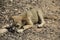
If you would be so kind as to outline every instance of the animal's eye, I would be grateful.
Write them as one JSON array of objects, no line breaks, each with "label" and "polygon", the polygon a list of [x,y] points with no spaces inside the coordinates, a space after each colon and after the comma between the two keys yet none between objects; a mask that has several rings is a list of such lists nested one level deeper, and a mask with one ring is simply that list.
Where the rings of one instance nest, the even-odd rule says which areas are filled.
[{"label": "animal's eye", "polygon": [[17,13],[20,14],[22,13]]},{"label": "animal's eye", "polygon": [[32,9],[31,6],[30,9]]}]

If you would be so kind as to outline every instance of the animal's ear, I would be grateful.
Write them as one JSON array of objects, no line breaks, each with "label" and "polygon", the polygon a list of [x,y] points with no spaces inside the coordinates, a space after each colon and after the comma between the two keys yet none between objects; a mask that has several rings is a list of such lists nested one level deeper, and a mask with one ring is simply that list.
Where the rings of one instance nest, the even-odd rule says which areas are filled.
[{"label": "animal's ear", "polygon": [[32,8],[33,7],[30,7],[30,11]]}]

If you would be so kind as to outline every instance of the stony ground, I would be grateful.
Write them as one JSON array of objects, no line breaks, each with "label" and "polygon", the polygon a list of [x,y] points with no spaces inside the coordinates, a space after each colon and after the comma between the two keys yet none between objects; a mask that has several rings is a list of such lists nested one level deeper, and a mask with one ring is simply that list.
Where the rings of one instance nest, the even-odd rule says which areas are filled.
[{"label": "stony ground", "polygon": [[[60,0],[9,0],[11,1],[7,0],[0,0],[0,6],[1,4],[0,9],[0,17],[1,15],[0,19],[1,17],[0,22],[1,27],[2,26],[4,21],[6,24],[7,22],[5,22],[4,16],[5,15],[18,15],[19,14],[18,10],[24,10],[24,6],[25,8],[27,4],[29,4],[37,7],[41,7],[44,12],[44,18],[46,23],[45,24],[42,28],[33,28],[26,30],[22,33],[10,32],[5,33],[0,35],[0,40],[60,40]],[[11,22],[8,22],[8,24],[9,23]],[[1,19],[2,19],[2,20],[1,21]],[[2,21],[3,21],[3,22],[2,22]]]}]

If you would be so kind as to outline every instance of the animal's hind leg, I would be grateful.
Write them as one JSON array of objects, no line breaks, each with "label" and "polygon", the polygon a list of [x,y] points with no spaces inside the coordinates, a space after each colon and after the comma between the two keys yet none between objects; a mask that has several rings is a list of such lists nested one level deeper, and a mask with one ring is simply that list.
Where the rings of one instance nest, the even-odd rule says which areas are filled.
[{"label": "animal's hind leg", "polygon": [[42,13],[43,15],[43,13],[41,9],[38,10],[38,15],[41,20],[40,22],[42,23],[37,25],[38,27],[42,27],[45,23],[44,19]]}]

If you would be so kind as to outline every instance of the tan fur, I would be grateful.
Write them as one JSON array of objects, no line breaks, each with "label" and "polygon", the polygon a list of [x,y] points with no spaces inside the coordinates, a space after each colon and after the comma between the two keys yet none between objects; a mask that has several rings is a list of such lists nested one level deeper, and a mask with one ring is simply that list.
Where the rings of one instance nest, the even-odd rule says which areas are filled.
[{"label": "tan fur", "polygon": [[[26,13],[14,16],[12,16],[12,17],[16,23],[20,25],[20,28],[22,24],[22,20],[25,20],[27,23],[28,24],[22,27],[25,29],[21,29],[17,31],[20,32],[25,30],[29,28],[33,27],[34,23],[37,23],[39,21],[40,22],[38,19],[42,19],[41,20],[41,24],[37,24],[38,27],[40,27],[44,25],[45,23],[44,19],[42,14],[43,14],[42,10],[37,8],[32,8],[31,10],[27,10]],[[39,18],[38,17],[39,15]],[[22,31],[20,31],[20,30],[21,30]]]}]

